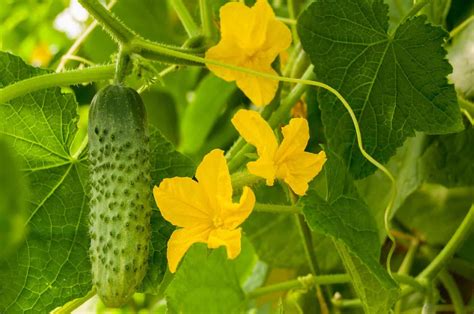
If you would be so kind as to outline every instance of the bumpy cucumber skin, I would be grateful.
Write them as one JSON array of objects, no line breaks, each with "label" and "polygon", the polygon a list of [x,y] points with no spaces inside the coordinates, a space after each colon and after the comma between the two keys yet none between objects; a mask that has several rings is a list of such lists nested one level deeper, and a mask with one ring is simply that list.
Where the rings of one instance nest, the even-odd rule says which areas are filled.
[{"label": "bumpy cucumber skin", "polygon": [[92,267],[93,283],[97,293],[105,304],[110,307],[120,307],[128,302],[146,274],[149,254],[149,242],[151,237],[150,222],[151,211],[150,166],[149,139],[147,130],[146,111],[140,96],[135,90],[119,85],[111,85],[99,91],[93,99],[89,115],[89,128],[88,126],[91,194],[90,227],[91,242],[90,251]]}]

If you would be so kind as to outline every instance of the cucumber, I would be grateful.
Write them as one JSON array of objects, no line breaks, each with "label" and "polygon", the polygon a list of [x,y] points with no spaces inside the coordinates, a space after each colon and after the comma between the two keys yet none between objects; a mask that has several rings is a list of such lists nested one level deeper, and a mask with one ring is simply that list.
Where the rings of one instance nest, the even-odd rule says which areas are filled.
[{"label": "cucumber", "polygon": [[118,85],[110,85],[99,91],[95,96],[91,104],[88,127],[91,195],[90,204],[90,231],[91,241],[90,252],[93,281],[97,294],[108,307],[120,307],[128,302],[146,274],[149,254],[149,244],[151,236],[150,223],[151,210],[150,165],[149,138],[147,128],[146,110],[139,94],[133,89]]}]

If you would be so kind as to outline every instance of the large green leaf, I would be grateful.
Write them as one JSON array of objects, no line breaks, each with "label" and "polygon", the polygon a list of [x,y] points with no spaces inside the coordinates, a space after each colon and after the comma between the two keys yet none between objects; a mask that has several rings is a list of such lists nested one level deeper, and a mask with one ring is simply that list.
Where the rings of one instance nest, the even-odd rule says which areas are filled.
[{"label": "large green leaf", "polygon": [[[87,185],[88,169],[85,150],[74,154],[70,148],[77,129],[77,105],[72,94],[62,94],[59,88],[52,88],[28,94],[0,105],[0,134],[6,138],[18,153],[24,163],[24,171],[32,188],[28,198],[27,220],[28,236],[16,255],[0,262],[0,281],[9,284],[0,286],[0,313],[32,312],[46,312],[73,299],[84,295],[91,289],[90,267],[88,255],[89,242],[87,217],[88,213],[88,189]],[[187,176],[194,173],[194,166],[191,160],[176,152],[171,144],[164,139],[159,132],[153,131],[151,135],[152,167],[153,184],[159,183],[164,177],[175,176]],[[166,266],[163,252],[169,233],[159,215],[153,215],[152,250],[150,254],[151,267],[145,282],[145,289],[156,287],[160,282]],[[5,86],[19,80],[47,72],[27,65],[18,57],[5,53],[0,53],[0,68],[3,74],[0,78],[0,84]]]},{"label": "large green leaf", "polygon": [[303,206],[303,212],[310,227],[315,231],[321,232],[334,240],[338,251],[348,272],[351,276],[355,290],[362,302],[366,313],[387,313],[398,297],[398,287],[379,262],[380,245],[376,223],[369,209],[359,196],[346,169],[342,160],[328,150],[328,160],[324,168],[327,184],[327,196],[322,197],[314,190],[309,190],[307,195],[300,200]]},{"label": "large green leaf", "polygon": [[[84,295],[90,288],[90,269],[88,255],[89,240],[87,234],[87,166],[83,153],[75,158],[69,148],[76,132],[77,106],[73,94],[61,94],[59,87],[31,93],[0,105],[0,135],[5,136],[23,160],[24,171],[32,188],[28,200],[27,226],[30,231],[24,243],[15,255],[0,264],[0,281],[9,284],[0,286],[0,312],[5,313],[32,312],[45,312],[74,298]],[[5,85],[46,72],[26,65],[20,58],[6,53],[0,53],[1,84]]]},{"label": "large green leaf", "polygon": [[207,248],[204,244],[194,244],[187,253],[182,262],[172,282],[166,291],[169,310],[173,313],[241,313],[243,308],[244,294],[240,286],[235,263],[232,261],[227,260],[226,253],[223,247],[209,252]]},{"label": "large green leaf", "polygon": [[[460,111],[453,86],[448,84],[446,77],[451,71],[451,67],[445,58],[446,53],[442,47],[447,34],[443,29],[426,24],[426,17],[415,17],[402,24],[392,33],[388,34],[387,6],[381,0],[340,0],[328,1],[318,0],[311,5],[302,14],[298,21],[298,29],[302,44],[314,64],[317,78],[335,88],[348,100],[356,115],[360,125],[365,149],[378,160],[384,163],[395,153],[397,147],[401,146],[407,137],[413,136],[416,130],[430,134],[443,134],[459,131],[463,128]],[[343,158],[356,178],[363,178],[376,169],[361,155],[357,146],[355,131],[348,113],[339,101],[330,93],[321,89],[319,98],[328,146]]]},{"label": "large green leaf", "polygon": [[20,166],[16,156],[10,147],[0,135],[0,242],[2,246],[0,249],[0,257],[4,257],[12,253],[23,240],[25,233],[26,209],[26,196],[27,188],[26,183],[20,172]]}]

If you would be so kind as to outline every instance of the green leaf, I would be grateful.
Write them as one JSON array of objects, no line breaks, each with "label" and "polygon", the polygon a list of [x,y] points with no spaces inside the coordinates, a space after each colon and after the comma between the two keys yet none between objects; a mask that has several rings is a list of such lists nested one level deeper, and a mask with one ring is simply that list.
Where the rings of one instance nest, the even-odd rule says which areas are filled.
[{"label": "green leaf", "polygon": [[169,310],[173,313],[241,313],[243,309],[244,294],[240,286],[235,264],[227,258],[224,247],[215,250],[209,251],[204,244],[195,244],[188,251],[175,275],[174,279],[166,291]]},{"label": "green leaf", "polygon": [[[27,220],[29,233],[16,255],[4,260],[0,261],[0,281],[12,283],[0,286],[0,312],[47,312],[73,299],[85,295],[91,287],[90,265],[88,255],[89,240],[88,231],[88,170],[86,152],[73,153],[70,148],[76,133],[77,105],[72,94],[61,94],[60,88],[53,88],[32,93],[0,105],[0,135],[5,137],[22,159],[25,173],[32,188],[28,197]],[[158,184],[164,177],[193,175],[195,166],[190,159],[176,152],[171,144],[154,129],[151,133],[152,171],[153,184]],[[163,252],[170,231],[166,229],[166,224],[157,214],[152,217],[153,230],[150,258],[150,271],[147,275],[143,288],[147,290],[152,286],[156,288],[160,283],[166,266]],[[0,53],[0,68],[3,74],[0,78],[0,85],[7,85],[19,80],[48,72],[27,65],[18,57],[5,53]]]},{"label": "green leaf", "polygon": [[[388,24],[387,12],[388,8],[382,1],[352,0],[319,1],[312,4],[303,12],[298,21],[298,29],[302,44],[315,67],[317,78],[338,90],[348,101],[355,113],[359,122],[365,149],[374,157],[383,163],[387,162],[406,138],[414,135],[416,131],[432,134],[442,134],[460,131],[463,127],[459,108],[453,86],[448,84],[446,76],[453,70],[445,58],[446,53],[442,47],[447,33],[440,28],[426,24],[426,17],[414,17],[397,28],[394,33],[387,34]],[[339,101],[330,93],[320,89],[319,100],[322,112],[322,118],[329,147],[345,160],[355,178],[363,178],[376,170],[360,153],[356,143],[355,131],[348,113]]]},{"label": "green leaf", "polygon": [[359,196],[345,167],[343,161],[328,149],[328,160],[324,168],[327,184],[327,194],[325,198],[321,197],[315,190],[309,190],[306,196],[301,199],[304,214],[311,229],[322,233],[330,237],[334,240],[339,253],[348,272],[351,276],[354,287],[358,296],[361,300],[366,313],[387,313],[397,299],[399,292],[397,285],[379,263],[380,245],[376,223],[369,209]]},{"label": "green leaf", "polygon": [[[77,106],[73,94],[61,94],[60,88],[53,88],[32,93],[12,100],[8,103],[0,104],[0,135],[4,136],[21,157],[25,173],[32,188],[28,198],[27,219],[28,235],[16,255],[0,262],[0,281],[9,284],[0,286],[0,312],[46,312],[72,299],[85,295],[90,289],[90,268],[88,256],[89,241],[87,228],[88,200],[86,195],[87,185],[87,166],[83,153],[75,158],[69,148],[76,132]],[[7,85],[20,80],[48,72],[27,65],[18,57],[5,53],[0,53],[1,85]]]},{"label": "green leaf", "polygon": [[209,73],[200,83],[196,90],[196,93],[193,100],[188,106],[184,112],[181,123],[181,136],[180,151],[190,154],[197,153],[205,141],[220,115],[222,114],[230,98],[236,92],[236,85],[225,81]]},{"label": "green leaf", "polygon": [[429,182],[441,184],[448,187],[474,186],[474,128],[471,126],[464,131],[456,134],[439,136],[434,138],[429,146],[424,153],[421,159],[423,177]]},{"label": "green leaf", "polygon": [[1,136],[0,138],[0,243],[2,243],[2,247],[0,251],[0,258],[7,256],[12,253],[23,240],[25,235],[26,207],[27,186],[25,181],[20,172],[20,166],[12,149]]}]

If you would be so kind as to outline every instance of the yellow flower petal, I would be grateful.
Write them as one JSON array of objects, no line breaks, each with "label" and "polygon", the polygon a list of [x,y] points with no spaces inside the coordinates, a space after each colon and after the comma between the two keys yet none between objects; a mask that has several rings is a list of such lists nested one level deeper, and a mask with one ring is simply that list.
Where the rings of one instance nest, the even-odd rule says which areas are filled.
[{"label": "yellow flower petal", "polygon": [[273,186],[276,175],[276,170],[277,172],[276,166],[274,160],[266,157],[261,157],[256,161],[247,163],[247,168],[250,173],[256,176],[261,177],[266,179],[266,184],[269,186]]},{"label": "yellow flower petal", "polygon": [[[209,49],[206,53],[206,59],[219,61],[224,63],[242,67],[269,74],[276,75],[271,65],[279,53],[287,49],[291,43],[291,32],[283,23],[277,20],[273,11],[267,0],[257,0],[256,4],[250,9],[240,2],[233,2],[225,4],[220,10],[221,24],[221,40],[216,46]],[[213,65],[207,64],[210,70],[216,75],[228,81],[236,80],[237,85],[255,105],[260,106],[268,104],[274,97],[278,88],[278,81],[255,76]]]},{"label": "yellow flower petal", "polygon": [[240,134],[247,142],[256,147],[258,155],[261,157],[266,157],[272,160],[277,149],[278,144],[272,129],[264,119],[257,112],[250,110],[240,109],[233,117],[231,121],[234,126]]},{"label": "yellow flower petal", "polygon": [[302,118],[294,118],[290,120],[288,125],[282,128],[283,140],[278,149],[276,155],[276,160],[277,164],[285,161],[285,159],[289,158],[296,153],[299,153],[304,151],[306,147],[309,140],[309,128],[307,120]]},{"label": "yellow flower petal", "polygon": [[211,229],[200,226],[199,227],[188,229],[183,229],[175,230],[172,234],[168,242],[167,253],[167,258],[170,272],[174,273],[175,272],[180,261],[188,249],[195,243],[206,243],[209,237]]},{"label": "yellow flower petal", "polygon": [[255,203],[255,196],[252,190],[248,187],[244,187],[239,203],[232,203],[225,207],[222,212],[224,219],[223,224],[226,229],[232,229],[236,228],[246,220],[252,211],[254,207]]},{"label": "yellow flower petal", "polygon": [[[205,55],[206,59],[221,61],[221,62],[237,66],[242,66],[245,61],[244,56],[245,56],[241,49],[237,45],[235,41],[226,39],[222,39],[216,46],[212,47],[207,51]],[[207,67],[217,76],[227,81],[234,81],[242,77],[243,73],[235,70],[228,69],[224,67],[208,64],[207,63]]]},{"label": "yellow flower petal", "polygon": [[[275,96],[277,91],[279,82],[276,80],[259,77],[250,74],[246,74],[242,73],[240,77],[236,79],[237,85],[246,96],[257,106],[264,106],[271,102]],[[277,75],[277,72],[272,69],[271,66],[260,67],[258,64],[244,63],[243,66],[257,71],[262,72],[273,75]]]},{"label": "yellow flower petal", "polygon": [[261,52],[259,52],[259,56],[271,63],[282,52],[286,51],[290,46],[292,41],[292,37],[291,32],[287,26],[282,22],[275,19],[270,21],[268,27],[265,41],[261,48]]},{"label": "yellow flower petal", "polygon": [[288,184],[295,194],[302,196],[305,194],[308,188],[308,183],[321,171],[323,166],[326,161],[326,155],[324,151],[317,154],[307,152],[303,152],[293,155],[286,160],[284,164],[280,165],[277,176],[282,178]]},{"label": "yellow flower petal", "polygon": [[220,208],[220,204],[224,201],[232,201],[232,190],[231,179],[223,150],[218,149],[214,149],[204,157],[197,169],[196,174],[196,178],[209,199],[211,207],[216,210]]},{"label": "yellow flower petal", "polygon": [[227,251],[227,255],[229,259],[233,259],[239,255],[241,250],[241,228],[232,230],[222,229],[216,229],[212,230],[209,236],[208,245],[209,248],[217,248],[221,246],[225,246]]},{"label": "yellow flower petal", "polygon": [[170,179],[164,179],[159,186],[154,188],[153,192],[155,200],[163,217],[174,225],[181,227],[187,227],[191,228],[200,225],[204,225],[208,226],[212,223],[211,218],[212,213],[209,205],[203,190],[198,183],[190,178],[175,177]]}]

